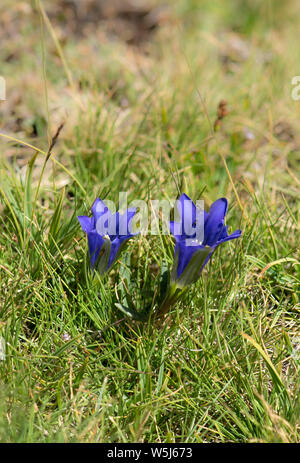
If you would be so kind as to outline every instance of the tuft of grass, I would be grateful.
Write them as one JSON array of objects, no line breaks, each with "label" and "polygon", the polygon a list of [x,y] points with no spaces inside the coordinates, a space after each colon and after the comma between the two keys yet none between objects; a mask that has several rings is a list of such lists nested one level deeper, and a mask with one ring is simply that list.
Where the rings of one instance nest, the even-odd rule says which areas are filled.
[{"label": "tuft of grass", "polygon": [[[0,6],[21,26],[12,51],[18,56],[5,60],[13,45],[9,40],[0,52],[4,75],[11,76],[9,86],[17,95],[13,112],[9,107],[11,93],[3,104],[0,135],[0,335],[5,345],[5,359],[0,361],[0,442],[299,442],[299,188],[300,104],[291,100],[290,79],[297,74],[298,50],[290,45],[296,38],[300,12],[296,0],[283,2],[208,1],[178,0],[168,10],[168,17],[144,49],[133,49],[120,40],[98,40],[94,33],[80,38],[75,35],[60,43],[59,24],[51,17],[51,27],[42,15],[42,36],[37,37],[41,16],[36,5],[26,7],[27,20],[20,19],[21,4]],[[185,300],[173,307],[166,322],[158,327],[131,321],[115,305],[126,299],[140,309],[157,299],[162,270],[172,265],[173,243],[169,236],[140,236],[131,241],[108,277],[92,279],[88,271],[87,243],[75,216],[87,213],[96,196],[117,201],[119,192],[128,191],[128,199],[171,199],[183,191],[193,198],[204,198],[207,205],[220,196],[228,196],[230,208],[226,219],[230,229],[243,228],[242,239],[218,249],[197,283],[190,288]],[[216,132],[212,130],[220,100],[226,99],[229,112]],[[62,120],[66,123],[49,158],[48,134],[54,135]],[[28,53],[16,53],[21,41]],[[40,2],[47,13],[50,2]]]}]

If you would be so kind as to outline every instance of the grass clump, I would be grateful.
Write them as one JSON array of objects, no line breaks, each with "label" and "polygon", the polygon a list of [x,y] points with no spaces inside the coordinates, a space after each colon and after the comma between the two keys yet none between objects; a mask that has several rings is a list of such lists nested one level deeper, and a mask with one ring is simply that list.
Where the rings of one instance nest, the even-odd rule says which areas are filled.
[{"label": "grass clump", "polygon": [[[21,25],[22,36],[13,37],[0,52],[4,63],[2,73],[10,77],[7,102],[1,102],[0,233],[0,333],[5,345],[5,359],[0,361],[0,442],[297,442],[299,438],[299,254],[299,102],[291,100],[289,83],[296,72],[299,51],[290,45],[296,36],[298,12],[297,2],[253,2],[200,2],[179,0],[166,10],[166,17],[140,48],[133,47],[122,38],[106,39],[100,31],[64,38],[53,10],[50,28],[42,11],[51,8],[47,1],[26,7],[19,2],[5,10],[10,19]],[[242,239],[216,252],[197,283],[193,285],[184,300],[172,308],[167,324],[153,327],[128,320],[114,305],[128,290],[140,308],[150,300],[159,283],[160,269],[172,264],[173,245],[170,237],[138,237],[130,243],[111,273],[102,279],[92,279],[87,271],[87,243],[75,216],[87,213],[96,196],[116,201],[120,191],[127,191],[130,199],[174,199],[182,190],[196,199],[200,194],[208,204],[222,195],[231,199],[227,222],[231,230],[242,227]],[[225,98],[228,111],[215,132],[213,128],[219,103]],[[61,122],[66,123],[50,154],[49,144]],[[18,53],[17,47],[22,41],[29,53]],[[161,6],[161,2],[152,2],[150,8]],[[19,16],[24,7],[27,21]]]}]

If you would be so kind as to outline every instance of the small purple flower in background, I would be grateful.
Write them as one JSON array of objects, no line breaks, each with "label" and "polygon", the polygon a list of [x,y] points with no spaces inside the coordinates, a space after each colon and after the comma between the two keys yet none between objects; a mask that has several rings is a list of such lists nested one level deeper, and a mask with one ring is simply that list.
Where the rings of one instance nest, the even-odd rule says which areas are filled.
[{"label": "small purple flower in background", "polygon": [[84,232],[87,233],[89,249],[91,267],[98,270],[100,274],[107,272],[115,262],[119,256],[122,248],[126,241],[136,235],[130,232],[130,222],[136,213],[136,208],[127,209],[122,215],[120,212],[112,213],[101,199],[97,198],[91,208],[93,217],[83,216],[77,217]]},{"label": "small purple flower in background", "polygon": [[69,341],[71,338],[70,334],[66,332],[62,335],[62,340],[65,341]]},{"label": "small purple flower in background", "polygon": [[[195,205],[187,195],[183,194],[179,199],[178,209],[180,213],[180,223],[176,222],[170,222],[170,230],[176,241],[174,261],[174,265],[171,276],[171,284],[176,282],[176,286],[182,288],[195,282],[200,276],[202,270],[209,260],[216,248],[221,244],[227,241],[235,239],[241,236],[241,230],[237,230],[229,236],[227,232],[227,226],[225,226],[225,217],[227,210],[227,198],[221,198],[215,201],[211,206],[209,212],[197,210]],[[197,218],[201,213],[204,215],[204,233],[202,241],[198,241],[196,232],[192,235],[187,232],[185,224],[191,222],[197,231]],[[181,234],[177,234],[176,227],[182,230]],[[203,226],[200,222],[198,226]]]}]

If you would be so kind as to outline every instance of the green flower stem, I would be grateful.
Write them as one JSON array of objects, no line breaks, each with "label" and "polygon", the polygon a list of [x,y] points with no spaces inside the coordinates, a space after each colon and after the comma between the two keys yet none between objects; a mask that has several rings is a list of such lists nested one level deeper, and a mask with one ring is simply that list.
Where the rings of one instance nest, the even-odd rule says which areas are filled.
[{"label": "green flower stem", "polygon": [[162,302],[156,313],[155,317],[157,318],[161,318],[162,317],[166,314],[168,310],[174,303],[178,301],[185,291],[185,289],[179,287],[175,284],[174,284],[170,286],[166,296]]}]

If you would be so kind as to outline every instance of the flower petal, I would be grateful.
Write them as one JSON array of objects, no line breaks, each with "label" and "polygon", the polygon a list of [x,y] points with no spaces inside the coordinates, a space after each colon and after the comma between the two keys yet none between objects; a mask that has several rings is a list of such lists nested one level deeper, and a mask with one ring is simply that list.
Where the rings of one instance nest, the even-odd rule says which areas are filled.
[{"label": "flower petal", "polygon": [[170,221],[169,224],[170,232],[176,239],[176,241],[179,240],[185,239],[185,237],[182,233],[182,226],[180,222]]},{"label": "flower petal", "polygon": [[122,214],[119,212],[116,213],[117,233],[118,236],[123,236],[132,234],[130,232],[131,227],[130,226],[130,222],[136,213],[137,209],[135,208],[131,208],[129,209],[128,209]]},{"label": "flower petal", "polygon": [[[177,280],[177,286],[182,288],[193,283],[197,281],[205,264],[209,259],[213,251],[212,247],[206,246],[189,246],[185,248],[184,253],[186,257],[185,267],[178,276],[178,270],[181,269],[180,255],[178,255]],[[179,254],[180,252],[180,245],[179,247]]]},{"label": "flower petal", "polygon": [[[98,229],[105,227],[108,228],[109,224],[109,222],[113,214],[112,213],[108,208],[104,201],[98,198],[97,197],[91,208],[95,222],[95,226],[97,229],[97,221],[98,223]],[[105,214],[105,219],[108,219],[104,221],[100,227],[100,225],[98,221]],[[106,234],[105,230],[102,234]]]},{"label": "flower petal", "polygon": [[179,278],[189,263],[191,259],[195,253],[197,251],[202,247],[200,246],[186,246],[184,241],[179,241],[176,246],[175,253],[175,255],[178,251],[178,256],[177,275],[177,279]]},{"label": "flower petal", "polygon": [[99,256],[99,254],[104,243],[104,239],[95,231],[92,231],[87,234],[88,238],[88,242],[89,248],[91,267],[95,267],[95,265]]},{"label": "flower petal", "polygon": [[205,222],[204,229],[204,240],[203,244],[205,245],[214,246],[217,242],[219,238],[223,231],[226,212],[227,212],[227,198],[220,198],[213,203],[210,208],[208,216]]},{"label": "flower petal", "polygon": [[242,231],[240,230],[235,230],[231,235],[227,235],[227,232],[226,235],[228,236],[221,237],[223,236],[223,232],[222,234],[219,240],[218,239],[217,245],[218,245],[227,241],[229,241],[240,237],[242,233]]},{"label": "flower petal", "polygon": [[184,193],[179,198],[176,203],[178,211],[179,211],[182,228],[181,234],[187,237],[194,237],[195,233],[196,220],[197,216],[197,210],[195,205],[191,199]]},{"label": "flower petal", "polygon": [[93,217],[83,216],[77,216],[78,219],[83,230],[83,231],[87,233],[92,231],[94,227],[94,221]]}]

